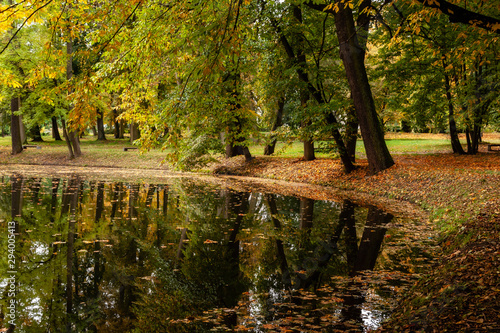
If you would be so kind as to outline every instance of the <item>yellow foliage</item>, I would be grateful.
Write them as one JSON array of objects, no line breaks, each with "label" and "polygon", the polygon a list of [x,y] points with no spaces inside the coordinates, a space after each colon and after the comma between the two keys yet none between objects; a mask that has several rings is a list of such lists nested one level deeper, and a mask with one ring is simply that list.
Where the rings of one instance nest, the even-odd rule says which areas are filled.
[{"label": "yellow foliage", "polygon": [[13,73],[6,69],[3,69],[0,74],[0,85],[9,87],[14,88],[20,88],[23,86],[22,85],[18,80]]}]

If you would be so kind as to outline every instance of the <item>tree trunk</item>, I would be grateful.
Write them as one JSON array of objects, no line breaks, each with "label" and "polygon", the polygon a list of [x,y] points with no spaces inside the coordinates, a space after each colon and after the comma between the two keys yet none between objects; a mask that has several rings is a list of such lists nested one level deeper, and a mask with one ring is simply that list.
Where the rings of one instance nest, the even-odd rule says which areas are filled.
[{"label": "tree trunk", "polygon": [[[20,132],[21,140],[22,144],[27,144],[27,141],[26,128],[23,121],[23,116],[21,115],[19,116],[20,126]],[[21,101],[20,102],[21,104]]]},{"label": "tree trunk", "polygon": [[0,110],[0,136],[3,137],[5,136],[4,127],[4,111],[2,110]]},{"label": "tree trunk", "polygon": [[[70,157],[70,159],[81,156],[80,144],[78,136],[74,129],[70,129],[66,128],[66,124],[63,123],[64,128],[62,133],[66,132],[64,135],[67,143]],[[68,57],[66,71],[67,80],[71,79],[73,75],[73,67],[72,63],[73,59],[72,53],[73,53],[73,41],[67,41],[66,48]],[[70,106],[69,113],[72,107]]]},{"label": "tree trunk", "polygon": [[97,113],[97,140],[106,140],[105,132],[104,127],[104,112],[101,110],[100,109]]},{"label": "tree trunk", "polygon": [[[334,114],[331,112],[326,115],[326,121],[328,125],[333,125],[332,135],[339,150],[339,154],[345,170],[347,174],[355,169],[355,168],[348,155],[341,135],[339,131],[339,124]],[[299,80],[305,83],[310,93],[318,104],[324,104],[326,103],[321,93],[310,81],[307,73],[304,68],[299,66],[296,70]],[[295,63],[297,62],[294,50],[278,24],[275,20],[271,21],[278,34],[281,42],[289,58]],[[322,6],[320,10],[325,9]]]},{"label": "tree trunk", "polygon": [[23,187],[24,179],[22,175],[18,174],[14,174],[11,178],[11,220],[15,222],[14,234],[19,235],[20,231],[19,224],[19,219],[22,215],[23,199]]},{"label": "tree trunk", "polygon": [[347,3],[339,3],[339,11],[334,14],[338,40],[340,45],[340,56],[343,62],[346,74],[349,84],[357,116],[360,126],[369,166],[369,172],[373,174],[389,168],[394,162],[385,143],[383,132],[376,111],[375,106],[368,79],[364,62],[365,49],[358,42],[357,34],[352,12]]},{"label": "tree trunk", "polygon": [[75,157],[71,143],[66,126],[66,123],[64,119],[62,120],[63,134],[65,141],[66,142],[69,154],[68,158],[70,159],[74,159]]},{"label": "tree trunk", "polygon": [[[460,143],[456,126],[454,115],[454,109],[451,92],[451,88],[449,76],[446,73],[444,76],[445,80],[445,84],[446,96],[448,103],[448,108],[449,112],[448,116],[449,124],[450,135],[452,148],[454,153],[465,154],[462,146]],[[443,59],[443,68],[447,67],[445,62]]]},{"label": "tree trunk", "polygon": [[315,159],[315,152],[314,145],[314,141],[310,140],[303,141],[304,153],[303,157],[305,161],[311,161]]},{"label": "tree trunk", "polygon": [[119,123],[119,139],[124,139],[125,127],[125,122],[122,120],[120,120]]},{"label": "tree trunk", "polygon": [[114,138],[116,139],[120,139],[121,130],[120,121],[116,118],[118,117],[118,113],[116,109],[113,110],[113,115],[114,133]]},{"label": "tree trunk", "polygon": [[[276,117],[273,125],[271,129],[271,133],[277,130],[282,124],[282,122],[284,107],[285,102],[284,98],[279,98],[278,103],[278,107],[276,111]],[[265,147],[264,151],[264,155],[270,155],[274,154],[275,148],[277,141],[275,134],[271,134],[271,142],[267,145]]]},{"label": "tree trunk", "polygon": [[119,139],[120,137],[120,126],[119,121],[116,121],[115,119],[114,124],[114,137],[115,139]]},{"label": "tree trunk", "polygon": [[251,161],[253,158],[248,148],[248,147],[230,143],[226,143],[226,158],[229,158],[237,156],[244,155],[247,162]]},{"label": "tree trunk", "polygon": [[52,137],[57,141],[62,141],[62,139],[60,135],[58,125],[57,119],[55,116],[51,118],[52,126]]},{"label": "tree trunk", "polygon": [[19,115],[16,115],[13,113],[19,111],[20,101],[19,97],[11,98],[11,113],[12,111],[11,120],[11,128],[12,150],[12,156],[22,152],[23,150],[21,136],[21,119]]},{"label": "tree trunk", "polygon": [[[295,41],[297,45],[295,55],[296,53],[296,61],[300,71],[306,74],[306,67],[307,60],[306,56],[304,52],[304,47],[305,39],[302,34],[297,34]],[[301,107],[303,110],[303,120],[301,124],[301,128],[306,128],[311,123],[307,118],[305,110],[306,110],[307,104],[310,97],[310,91],[306,88],[301,88],[300,95],[300,99]],[[306,161],[310,161],[315,159],[314,142],[309,138],[305,138],[303,141],[303,146],[304,150],[303,159]],[[303,23],[303,17],[301,7],[292,4],[293,16],[301,26]]]},{"label": "tree trunk", "polygon": [[[315,159],[315,156],[314,141],[310,139],[305,139],[303,142],[303,151],[304,149],[303,159],[306,161],[311,161]],[[309,92],[304,90],[301,94],[301,107],[305,110],[307,102],[309,98]],[[302,126],[303,128],[307,127],[309,123],[308,121],[303,121]]]},{"label": "tree trunk", "polygon": [[131,123],[130,126],[130,143],[132,143],[136,140],[140,138],[140,133],[139,128],[137,123]]},{"label": "tree trunk", "polygon": [[[226,146],[226,157],[228,158],[244,154],[246,162],[250,162],[253,158],[248,147],[244,143],[245,139],[242,134],[243,128],[243,119],[237,114],[242,107],[238,101],[231,103],[230,107],[235,114],[234,119],[228,125],[228,132],[226,137],[227,141]],[[233,94],[236,100],[239,96],[240,74],[238,71],[236,74],[228,73],[224,81],[229,83],[233,80],[232,88],[228,92],[229,94]]]},{"label": "tree trunk", "polygon": [[354,107],[350,106],[348,111],[345,134],[345,143],[347,154],[353,163],[355,162],[355,157],[357,140],[359,123],[357,119]]},{"label": "tree trunk", "polygon": [[73,147],[74,156],[76,157],[80,157],[82,153],[81,153],[79,136],[78,135],[73,129],[72,131],[68,132],[70,142]]},{"label": "tree trunk", "polygon": [[42,142],[44,141],[41,134],[41,130],[39,125],[37,124],[30,129],[30,135],[32,139],[33,142]]}]

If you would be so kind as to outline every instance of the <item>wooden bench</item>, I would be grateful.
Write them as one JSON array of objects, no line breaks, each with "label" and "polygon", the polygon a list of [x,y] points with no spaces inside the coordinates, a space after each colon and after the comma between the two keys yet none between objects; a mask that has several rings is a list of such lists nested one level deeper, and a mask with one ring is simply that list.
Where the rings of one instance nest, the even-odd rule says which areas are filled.
[{"label": "wooden bench", "polygon": [[33,145],[23,145],[22,147],[23,149],[32,148],[41,149],[41,146]]},{"label": "wooden bench", "polygon": [[125,147],[124,146],[123,151],[134,150],[139,149],[136,147]]},{"label": "wooden bench", "polygon": [[[491,151],[495,151],[491,148],[496,147],[500,147],[500,144],[488,144],[488,149],[486,150]],[[496,151],[500,151],[500,149],[498,150],[494,150]]]}]

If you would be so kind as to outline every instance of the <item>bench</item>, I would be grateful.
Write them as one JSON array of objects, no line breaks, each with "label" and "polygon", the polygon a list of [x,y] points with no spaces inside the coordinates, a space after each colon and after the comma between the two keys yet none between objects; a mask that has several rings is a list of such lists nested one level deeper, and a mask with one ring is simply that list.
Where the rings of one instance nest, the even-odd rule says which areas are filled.
[{"label": "bench", "polygon": [[139,149],[136,147],[125,147],[124,146],[123,151],[134,150]]},{"label": "bench", "polygon": [[22,147],[23,149],[32,148],[41,149],[41,146],[33,145],[23,145]]},{"label": "bench", "polygon": [[[486,150],[491,151],[495,151],[491,148],[496,147],[500,147],[500,144],[488,144],[488,149]],[[500,149],[498,150],[494,150],[496,151],[500,151]]]}]

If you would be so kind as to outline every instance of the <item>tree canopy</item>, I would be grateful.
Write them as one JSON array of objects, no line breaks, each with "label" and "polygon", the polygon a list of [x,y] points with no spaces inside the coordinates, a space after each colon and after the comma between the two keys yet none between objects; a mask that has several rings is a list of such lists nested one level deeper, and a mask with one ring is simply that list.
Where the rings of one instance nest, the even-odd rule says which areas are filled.
[{"label": "tree canopy", "polygon": [[21,108],[12,114],[22,114],[28,128],[33,128],[55,117],[62,120],[70,136],[97,124],[102,133],[104,122],[125,121],[141,129],[136,143],[146,149],[157,147],[170,148],[168,158],[186,167],[206,162],[206,154],[225,151],[228,157],[243,153],[251,161],[248,145],[266,132],[269,143],[278,136],[298,138],[306,143],[333,139],[346,171],[353,170],[350,147],[359,125],[372,174],[394,164],[383,138],[384,131],[390,128],[450,132],[452,140],[457,131],[468,132],[470,143],[468,151],[474,153],[481,130],[487,125],[498,126],[498,39],[500,10],[493,3],[480,0],[466,1],[423,0],[281,1],[252,0],[183,2],[154,0],[72,1],[49,0],[45,1],[4,1],[0,8],[1,99],[5,102],[19,96]]}]

